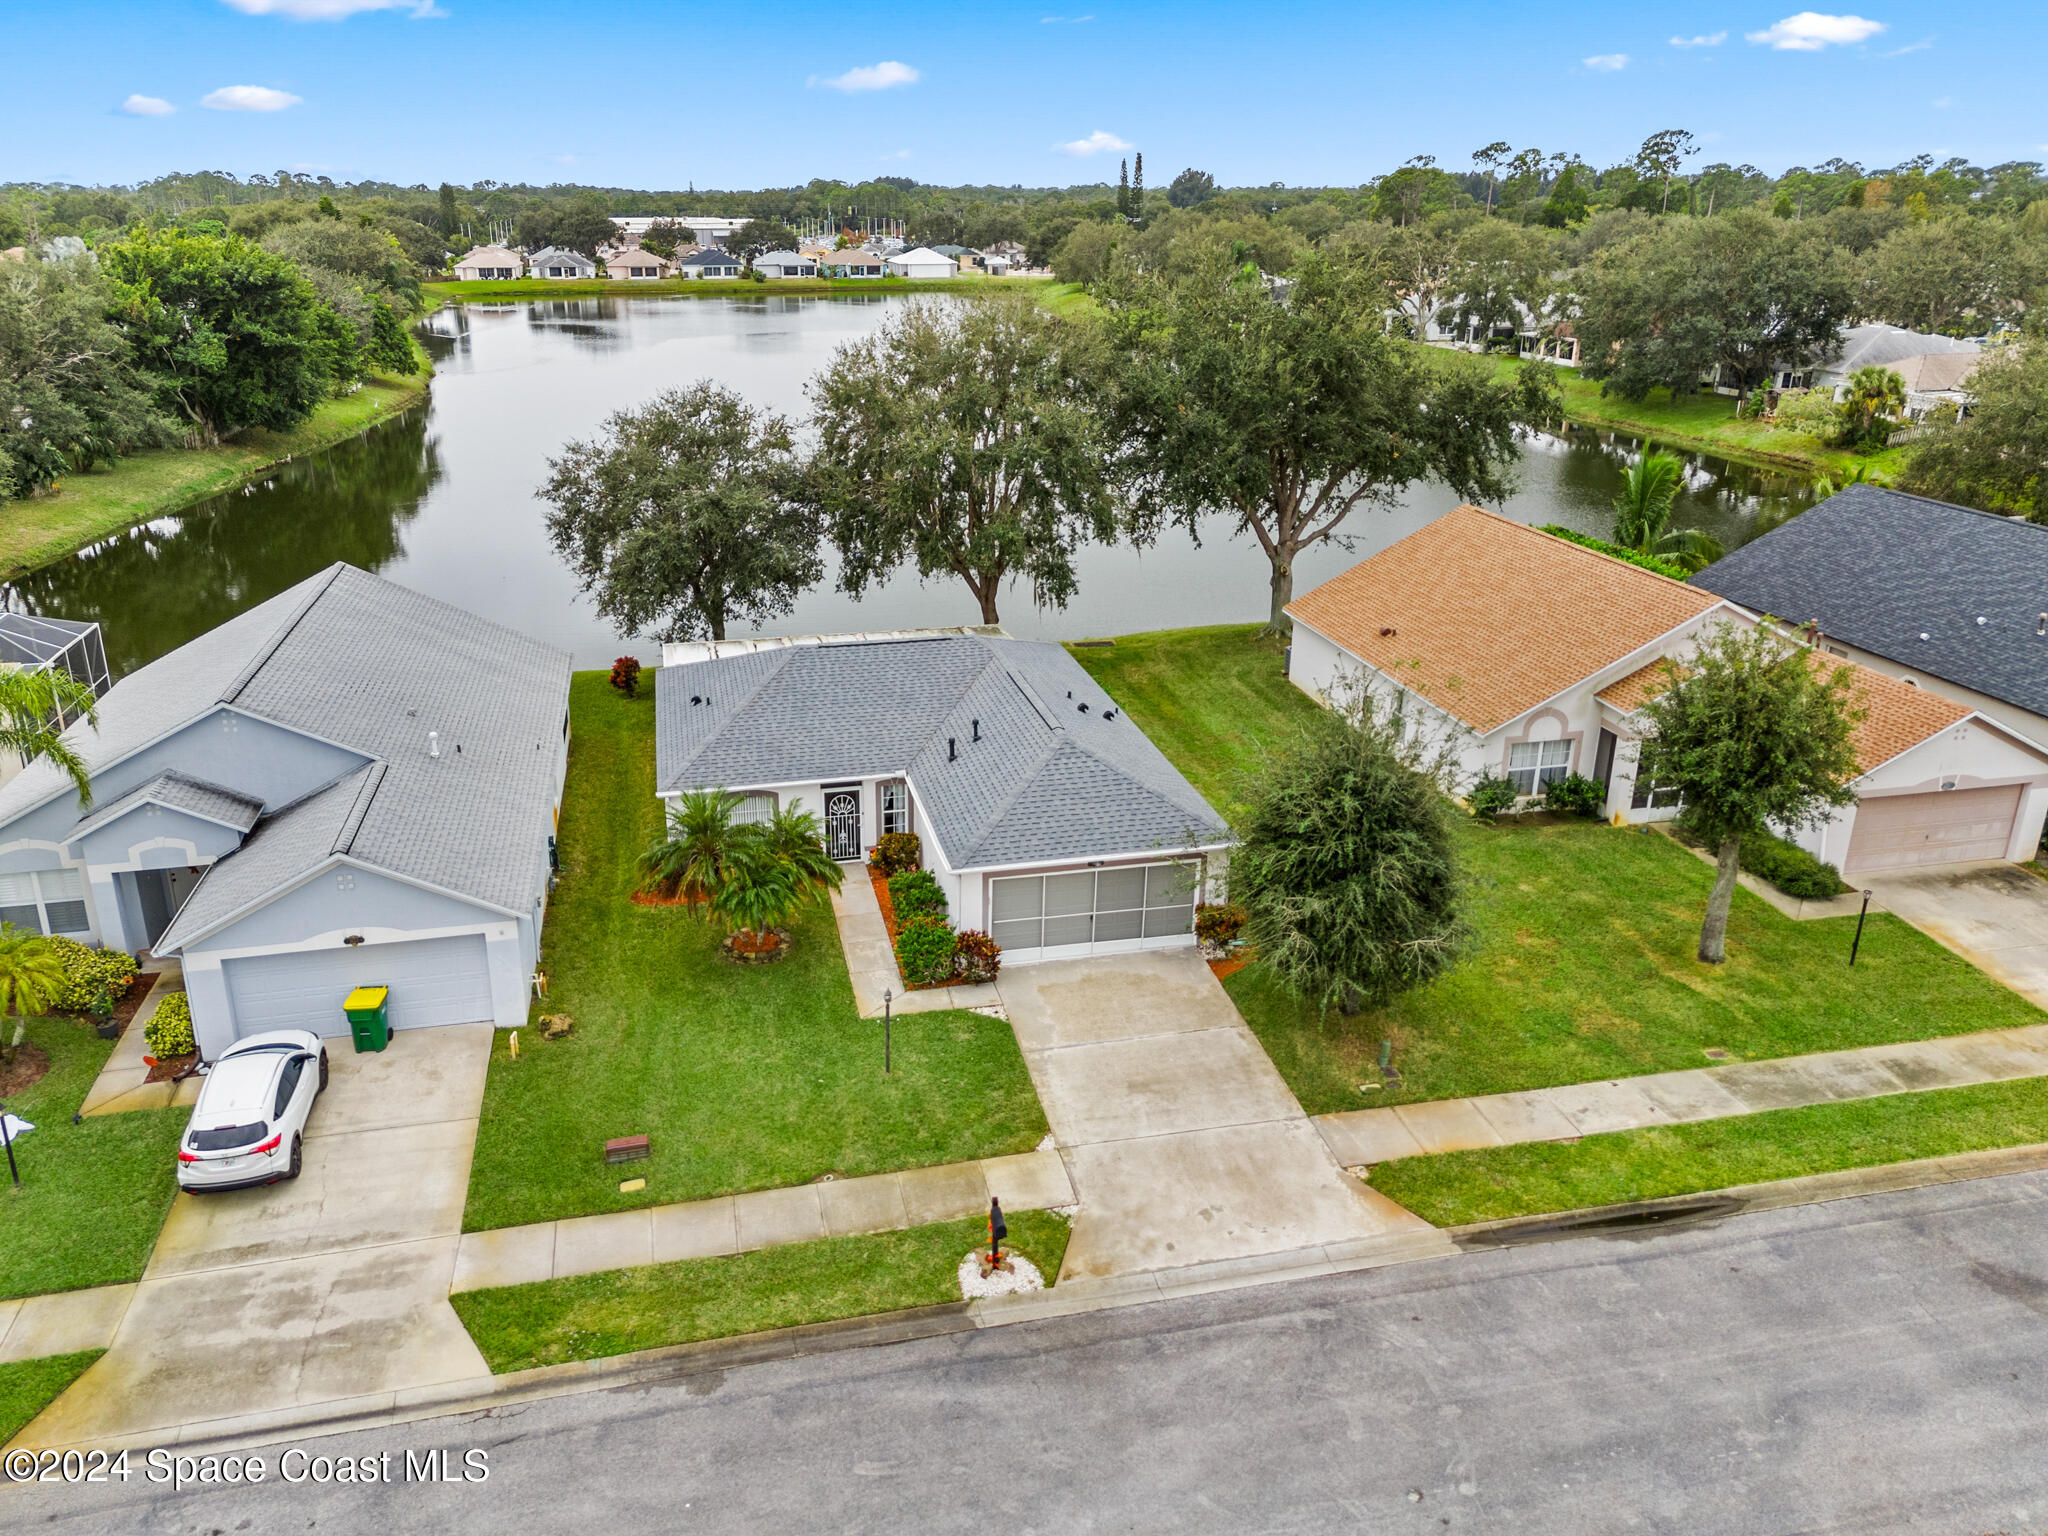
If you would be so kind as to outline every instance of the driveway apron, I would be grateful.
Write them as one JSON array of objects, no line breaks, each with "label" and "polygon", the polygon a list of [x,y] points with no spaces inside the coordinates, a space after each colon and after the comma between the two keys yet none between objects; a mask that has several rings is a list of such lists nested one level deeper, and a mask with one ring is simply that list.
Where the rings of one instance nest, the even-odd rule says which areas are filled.
[{"label": "driveway apron", "polygon": [[1191,948],[1022,967],[1004,972],[1001,990],[1056,1141],[1068,1164],[1080,1205],[1061,1278],[1102,1277],[1268,1254],[1428,1228],[1426,1223],[1342,1171],[1204,961]]},{"label": "driveway apron", "polygon": [[398,1031],[382,1054],[357,1055],[345,1038],[328,1041],[332,1081],[311,1115],[299,1180],[202,1198],[179,1193],[147,1269],[105,1354],[34,1426],[39,1445],[101,1442],[184,1426],[388,1394],[490,1374],[448,1302],[493,1031],[479,1024]]},{"label": "driveway apron", "polygon": [[1862,876],[1878,903],[2038,1006],[2048,1009],[2048,882],[2019,866],[2002,862],[1976,862]]}]

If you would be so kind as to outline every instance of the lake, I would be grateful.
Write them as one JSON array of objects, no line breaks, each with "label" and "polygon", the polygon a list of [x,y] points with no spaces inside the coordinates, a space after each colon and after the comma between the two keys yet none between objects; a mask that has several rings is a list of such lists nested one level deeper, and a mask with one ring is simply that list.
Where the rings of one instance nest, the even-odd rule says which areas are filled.
[{"label": "lake", "polygon": [[[628,650],[653,662],[659,645],[621,637],[599,618],[547,543],[536,489],[564,442],[593,434],[610,413],[706,377],[797,419],[805,412],[804,384],[843,343],[871,334],[904,299],[880,294],[826,297],[561,299],[450,306],[425,319],[419,331],[438,369],[428,403],[332,451],[285,466],[263,482],[116,536],[13,583],[8,602],[33,613],[101,622],[113,671],[127,672],[335,561],[343,559],[572,651],[579,667],[601,667]],[[1013,586],[1000,605],[1004,627],[1022,637],[1067,639],[1265,618],[1268,568],[1255,542],[1219,518],[1204,526],[1199,544],[1184,531],[1167,532],[1154,548],[1092,547],[1079,556],[1080,590],[1066,610],[1034,610],[1028,586]],[[1499,510],[1517,519],[1606,534],[1622,470],[1636,445],[1606,434],[1577,430],[1527,440],[1515,492]],[[961,583],[902,573],[858,602],[835,590],[829,575],[772,633],[805,633],[978,622],[979,610]],[[1705,528],[1731,549],[1752,535],[1760,509],[1812,500],[1799,478],[1691,455],[1673,526]],[[1344,527],[1350,547],[1321,546],[1297,562],[1298,593],[1436,518],[1457,500],[1443,487],[1417,486],[1392,507],[1356,512]]]}]

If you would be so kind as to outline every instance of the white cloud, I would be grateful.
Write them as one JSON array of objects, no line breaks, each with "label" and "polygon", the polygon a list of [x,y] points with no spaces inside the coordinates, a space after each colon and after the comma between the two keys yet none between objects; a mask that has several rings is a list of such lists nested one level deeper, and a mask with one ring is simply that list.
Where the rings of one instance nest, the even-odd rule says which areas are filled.
[{"label": "white cloud", "polygon": [[447,14],[438,9],[433,0],[224,0],[233,8],[250,15],[280,15],[302,21],[338,21],[361,12],[393,10],[403,10],[418,18],[441,16]]},{"label": "white cloud", "polygon": [[1916,42],[1891,50],[1886,51],[1882,56],[1888,58],[1898,57],[1929,49],[1935,40],[1932,35]]},{"label": "white cloud", "polygon": [[160,116],[171,115],[176,110],[173,105],[164,99],[138,94],[132,94],[122,103],[121,111],[131,116]]},{"label": "white cloud", "polygon": [[1669,40],[1671,46],[1683,48],[1700,47],[1716,47],[1725,42],[1728,33],[1724,30],[1708,34],[1702,34],[1689,37],[1672,36]]},{"label": "white cloud", "polygon": [[1832,44],[1856,44],[1886,30],[1886,24],[1853,15],[1834,15],[1804,11],[1781,20],[1764,30],[1745,34],[1748,41],[1783,51],[1819,51]]},{"label": "white cloud", "polygon": [[211,110],[266,113],[279,111],[301,103],[302,97],[283,91],[254,85],[235,85],[218,89],[201,98],[200,106]]},{"label": "white cloud", "polygon": [[854,67],[840,76],[826,78],[812,77],[808,83],[820,85],[846,92],[878,91],[916,83],[921,77],[919,70],[897,61],[885,61],[869,66]]},{"label": "white cloud", "polygon": [[553,163],[565,166],[576,164],[577,156],[572,153],[558,153],[548,157]]},{"label": "white cloud", "polygon": [[911,158],[912,151],[907,147],[894,152],[882,155],[881,159],[888,160],[903,161]]},{"label": "white cloud", "polygon": [[1931,106],[1937,109],[1947,109],[1953,106],[1952,97],[1944,96],[1932,99]]},{"label": "white cloud", "polygon": [[1616,72],[1624,69],[1630,61],[1629,56],[1623,53],[1590,56],[1582,60],[1584,66],[1597,72]]},{"label": "white cloud", "polygon": [[1040,18],[1041,24],[1047,25],[1070,24],[1081,24],[1091,22],[1095,19],[1093,13],[1076,16],[1047,15]]},{"label": "white cloud", "polygon": [[1113,134],[1098,129],[1086,137],[1053,146],[1056,153],[1072,157],[1085,157],[1100,153],[1130,150],[1135,146]]}]

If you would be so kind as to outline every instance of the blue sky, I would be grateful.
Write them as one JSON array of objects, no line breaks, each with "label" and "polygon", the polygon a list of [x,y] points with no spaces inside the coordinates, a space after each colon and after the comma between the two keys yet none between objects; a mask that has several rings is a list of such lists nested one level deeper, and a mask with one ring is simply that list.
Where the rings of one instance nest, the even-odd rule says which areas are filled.
[{"label": "blue sky", "polygon": [[109,0],[96,6],[8,0],[10,128],[0,140],[0,180],[130,181],[175,169],[322,171],[338,179],[560,181],[651,187],[750,187],[899,173],[924,181],[1056,184],[1114,178],[1126,146],[1144,151],[1154,187],[1192,163],[1226,183],[1355,184],[1421,152],[1461,170],[1479,145],[1498,139],[1611,164],[1657,128],[1685,127],[1701,138],[1704,156],[1776,170],[1837,155],[1883,165],[1923,151],[1977,160],[2048,159],[2048,103],[2028,82],[2048,70],[2048,7],[2035,0],[1982,0],[1971,6],[1889,3],[1815,14],[1762,3],[1634,4],[1293,4],[1264,9],[1194,0],[1173,5],[1058,0],[1058,8],[905,4],[873,7],[540,5],[526,0]]}]

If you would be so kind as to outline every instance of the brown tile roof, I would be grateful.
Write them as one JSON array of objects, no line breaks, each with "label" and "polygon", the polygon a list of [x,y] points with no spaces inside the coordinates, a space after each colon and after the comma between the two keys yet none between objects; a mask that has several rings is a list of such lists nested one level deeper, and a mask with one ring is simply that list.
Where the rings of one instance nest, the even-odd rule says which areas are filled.
[{"label": "brown tile roof", "polygon": [[[1814,666],[1849,670],[1854,675],[1850,701],[1866,715],[1852,730],[1852,742],[1860,771],[1868,772],[1970,715],[1971,710],[1965,705],[1861,665],[1809,651]],[[1661,660],[1640,669],[1600,690],[1598,697],[1624,713],[1663,693],[1668,675]]]},{"label": "brown tile roof", "polygon": [[1488,732],[1717,605],[1715,596],[1466,504],[1288,604],[1286,612],[1477,730]]}]

